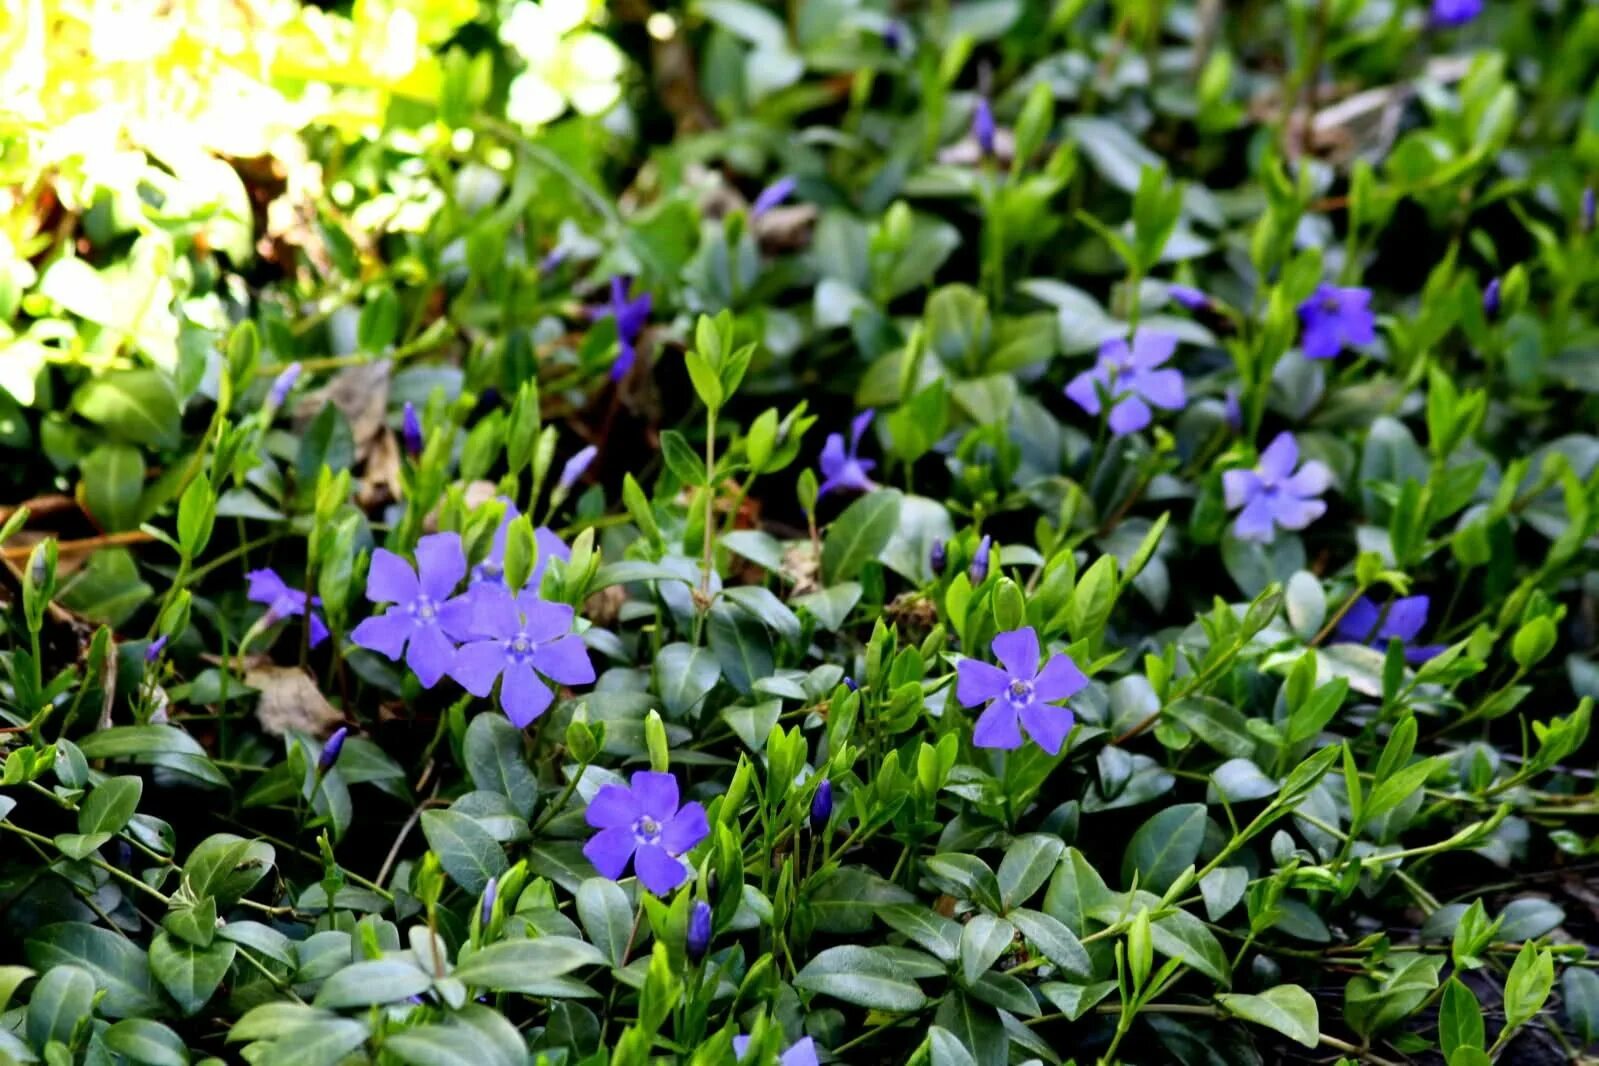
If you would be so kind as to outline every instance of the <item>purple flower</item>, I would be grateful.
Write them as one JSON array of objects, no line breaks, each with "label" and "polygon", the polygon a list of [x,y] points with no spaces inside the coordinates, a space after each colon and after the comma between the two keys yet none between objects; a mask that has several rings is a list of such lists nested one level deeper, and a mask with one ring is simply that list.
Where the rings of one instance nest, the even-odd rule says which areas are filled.
[{"label": "purple flower", "polygon": [[852,419],[849,445],[846,451],[843,435],[836,433],[829,434],[820,455],[819,466],[823,479],[818,494],[819,498],[835,490],[844,489],[859,492],[870,491],[878,486],[867,476],[875,466],[875,461],[860,459],[857,454],[861,438],[874,416],[874,410],[868,409]]},{"label": "purple flower", "polygon": [[825,828],[831,817],[833,809],[833,787],[830,780],[824,778],[819,784],[813,797],[810,813],[810,821],[813,829],[818,830]]},{"label": "purple flower", "polygon": [[1070,697],[1085,687],[1089,681],[1068,655],[1053,655],[1041,665],[1038,636],[1032,626],[997,634],[991,646],[1003,669],[970,657],[961,659],[957,667],[957,699],[964,706],[988,705],[976,723],[972,742],[982,748],[1016,749],[1023,743],[1021,727],[1050,755],[1057,754],[1076,721],[1071,710],[1050,705]]},{"label": "purple flower", "polygon": [[416,570],[399,556],[385,549],[375,550],[368,575],[365,595],[370,602],[391,604],[385,614],[372,616],[360,623],[350,635],[354,643],[398,661],[402,654],[425,688],[431,688],[450,668],[455,656],[454,641],[471,634],[475,604],[470,597],[452,595],[467,571],[461,537],[453,532],[422,537],[415,548]]},{"label": "purple flower", "polygon": [[267,403],[269,407],[276,408],[281,406],[294,386],[301,374],[303,368],[299,362],[292,362],[277,375],[270,388]]},{"label": "purple flower", "polygon": [[611,380],[620,380],[630,371],[636,358],[636,344],[648,319],[652,305],[652,294],[645,293],[635,298],[630,296],[632,279],[618,274],[612,277],[610,285],[611,299],[609,306],[597,309],[592,313],[595,318],[610,316],[615,320],[619,351],[610,373]]},{"label": "purple flower", "polygon": [[168,636],[160,635],[148,644],[144,656],[146,663],[152,663],[158,660],[168,642]]},{"label": "purple flower", "polygon": [[997,129],[991,103],[986,96],[980,95],[975,106],[972,120],[971,131],[985,157],[993,157],[995,153],[995,145]]},{"label": "purple flower", "polygon": [[457,649],[448,672],[466,691],[483,698],[491,694],[496,680],[500,680],[500,705],[512,723],[522,729],[545,712],[553,701],[553,692],[537,677],[539,672],[562,684],[583,684],[595,681],[595,672],[581,639],[571,632],[574,615],[572,606],[541,600],[530,589],[515,595],[479,584],[470,596],[475,601],[474,638]]},{"label": "purple flower", "polygon": [[487,927],[491,922],[495,903],[497,898],[498,876],[493,876],[489,881],[485,888],[482,899],[480,913],[480,924]]},{"label": "purple flower", "polygon": [[608,784],[599,789],[584,814],[589,825],[599,830],[582,849],[585,855],[602,875],[617,881],[631,858],[637,878],[651,892],[662,896],[686,880],[690,872],[679,856],[689,851],[709,834],[706,814],[701,804],[694,801],[679,807],[678,785],[672,774],[647,771],[633,773],[630,787]]},{"label": "purple flower", "polygon": [[696,900],[691,907],[685,939],[686,952],[691,962],[698,964],[704,957],[709,947],[713,935],[712,910],[704,900]]},{"label": "purple flower", "polygon": [[564,493],[569,490],[585,472],[597,454],[597,446],[588,445],[575,454],[565,463],[558,479],[556,491]]},{"label": "purple flower", "polygon": [[859,690],[858,684],[853,677],[846,675],[842,682],[850,692],[855,692]]},{"label": "purple flower", "polygon": [[1225,390],[1223,399],[1224,407],[1224,416],[1230,428],[1236,433],[1242,428],[1243,420],[1240,391],[1237,386],[1230,386]]},{"label": "purple flower", "polygon": [[1431,21],[1434,26],[1442,28],[1455,28],[1470,22],[1481,14],[1485,6],[1485,0],[1432,0],[1431,13]]},{"label": "purple flower", "polygon": [[1381,609],[1369,598],[1361,596],[1338,623],[1335,630],[1336,637],[1343,642],[1369,645],[1380,650],[1386,649],[1391,638],[1398,638],[1404,646],[1404,655],[1407,662],[1418,664],[1434,657],[1444,650],[1444,645],[1420,645],[1413,643],[1426,622],[1430,605],[1429,596],[1419,595],[1394,600]]},{"label": "purple flower", "polygon": [[903,51],[908,41],[908,35],[906,27],[903,21],[890,17],[883,26],[881,32],[882,40],[889,50],[898,55]]},{"label": "purple flower", "polygon": [[1370,307],[1371,290],[1355,287],[1339,287],[1324,283],[1299,308],[1302,330],[1302,348],[1306,358],[1323,359],[1335,357],[1345,347],[1369,344],[1375,341],[1375,317]]},{"label": "purple flower", "polygon": [[1241,510],[1234,528],[1239,539],[1265,543],[1274,540],[1276,528],[1302,530],[1326,511],[1326,504],[1318,498],[1329,486],[1332,474],[1323,463],[1311,459],[1297,468],[1298,446],[1292,434],[1284,432],[1278,435],[1261,455],[1255,470],[1234,469],[1222,473],[1226,505],[1229,510]]},{"label": "purple flower", "polygon": [[1175,353],[1178,338],[1169,334],[1139,330],[1129,345],[1125,339],[1115,338],[1102,343],[1095,367],[1077,375],[1065,389],[1065,394],[1091,415],[1100,414],[1102,392],[1111,404],[1108,423],[1113,435],[1124,435],[1146,427],[1152,420],[1151,404],[1166,410],[1180,410],[1186,403],[1184,380],[1179,370],[1159,368]]},{"label": "purple flower", "polygon": [[1208,308],[1211,304],[1210,298],[1199,289],[1179,284],[1169,284],[1167,290],[1167,295],[1174,302],[1192,312],[1197,312]]},{"label": "purple flower", "polygon": [[1502,298],[1501,293],[1502,283],[1501,278],[1495,277],[1488,283],[1483,292],[1482,304],[1485,315],[1490,319],[1497,318],[1501,309]]},{"label": "purple flower", "polygon": [[[471,570],[470,585],[487,582],[504,586],[504,559],[509,528],[512,521],[521,514],[509,498],[499,497],[505,507],[504,516],[493,538],[488,555]],[[570,561],[570,548],[549,528],[541,526],[534,530],[536,557],[529,585],[536,590],[551,557]]]},{"label": "purple flower", "polygon": [[328,739],[325,743],[318,759],[318,772],[325,773],[332,769],[338,759],[348,735],[348,728],[340,726]]},{"label": "purple flower", "polygon": [[[259,569],[246,574],[248,581],[247,600],[268,606],[261,625],[268,626],[291,617],[307,614],[307,596],[305,592],[289,587],[276,572],[270,569]],[[328,629],[313,609],[308,615],[310,628],[310,647],[316,647],[329,636]],[[320,597],[312,597],[309,601],[312,607],[320,607]]]},{"label": "purple flower", "polygon": [[969,567],[968,576],[970,584],[974,587],[982,584],[989,573],[991,545],[991,536],[986,534],[981,539]]},{"label": "purple flower", "polygon": [[422,427],[419,416],[412,402],[406,400],[403,411],[402,432],[404,451],[414,459],[422,453],[424,443]]},{"label": "purple flower", "polygon": [[947,567],[947,548],[943,538],[933,540],[929,550],[929,568],[935,576],[941,576]]},{"label": "purple flower", "polygon": [[570,249],[562,245],[557,245],[540,260],[538,269],[541,276],[546,276],[558,269],[570,256]]},{"label": "purple flower", "polygon": [[794,192],[797,186],[797,180],[791,176],[785,176],[763,189],[753,203],[750,213],[752,218],[757,218],[786,201]]},{"label": "purple flower", "polygon": [[[779,1055],[779,1066],[819,1066],[819,1060],[812,1037],[804,1037]],[[735,1036],[733,1042],[735,1053],[741,1060],[747,1053],[751,1038],[746,1035]]]}]

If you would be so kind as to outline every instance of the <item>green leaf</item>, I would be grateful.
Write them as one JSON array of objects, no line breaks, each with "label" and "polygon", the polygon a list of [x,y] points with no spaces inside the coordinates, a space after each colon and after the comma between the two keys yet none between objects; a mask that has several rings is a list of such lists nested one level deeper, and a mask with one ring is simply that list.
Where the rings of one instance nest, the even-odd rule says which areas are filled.
[{"label": "green leaf", "polygon": [[105,993],[99,1004],[99,1012],[111,1018],[158,1015],[164,1010],[155,993],[146,953],[123,936],[84,923],[67,922],[44,927],[26,942],[25,951],[30,965],[43,972],[62,965],[80,966],[93,974],[97,987]]},{"label": "green leaf", "polygon": [[855,578],[870,561],[878,559],[897,529],[902,494],[894,490],[877,490],[861,496],[830,524],[823,546],[821,564],[824,582],[829,585]]},{"label": "green leaf", "polygon": [[228,781],[210,761],[202,747],[186,733],[172,725],[136,725],[132,726],[117,726],[85,735],[79,742],[79,747],[86,759],[124,759],[172,768],[219,787],[227,787]]},{"label": "green leaf", "polygon": [[993,872],[977,857],[963,853],[952,852],[932,855],[924,863],[931,874],[945,882],[951,893],[959,898],[972,900],[993,911],[1003,911],[999,884]]},{"label": "green leaf", "polygon": [[107,442],[98,446],[81,460],[80,467],[83,478],[84,502],[97,524],[107,532],[118,532],[136,529],[143,516],[142,500],[146,474],[144,457],[137,447],[127,443]]},{"label": "green leaf", "polygon": [[62,965],[50,970],[41,977],[34,989],[26,1011],[26,1035],[31,1045],[41,1048],[52,1039],[68,1045],[79,1020],[90,1016],[96,991],[95,977],[87,970],[75,965]]},{"label": "green leaf", "polygon": [[156,935],[151,944],[149,958],[150,970],[187,1017],[199,1012],[213,996],[234,960],[238,949],[232,942],[222,941],[203,948],[180,941],[164,932]]},{"label": "green leaf", "polygon": [[524,818],[531,816],[536,804],[539,792],[537,782],[523,755],[523,734],[498,713],[484,713],[476,716],[467,729],[463,747],[467,771],[477,789],[504,795]]},{"label": "green leaf", "polygon": [[250,1066],[336,1066],[366,1041],[369,1034],[366,1024],[348,1019],[338,1019],[319,1022],[297,1028],[272,1044],[269,1050],[254,1061]]},{"label": "green leaf", "polygon": [[1177,911],[1152,923],[1151,937],[1155,950],[1170,958],[1179,960],[1225,987],[1230,986],[1230,965],[1219,943],[1207,927],[1197,918],[1184,911]]},{"label": "green leaf", "polygon": [[1514,1027],[1525,1023],[1535,1016],[1549,996],[1554,982],[1553,953],[1546,949],[1540,949],[1530,942],[1524,944],[1511,968],[1505,984],[1504,1005],[1507,1026]]},{"label": "green leaf", "polygon": [[997,873],[1002,903],[1008,909],[1025,902],[1044,885],[1056,868],[1064,849],[1064,842],[1058,837],[1045,834],[1029,834],[1016,839],[1008,848]]},{"label": "green leaf", "polygon": [[609,878],[596,877],[585,880],[576,893],[576,908],[589,940],[608,957],[612,967],[623,967],[632,936],[633,910],[623,889]]},{"label": "green leaf", "polygon": [[405,958],[383,958],[354,963],[337,971],[323,983],[314,1000],[314,1006],[327,1009],[343,1009],[398,1002],[427,990],[432,984],[432,976]]},{"label": "green leaf", "polygon": [[960,942],[959,955],[964,981],[969,986],[974,984],[1010,946],[1016,931],[1010,923],[987,914],[977,914],[963,926]]},{"label": "green leaf", "polygon": [[977,1066],[977,1061],[970,1052],[951,1031],[938,1026],[931,1026],[928,1032],[927,1041],[932,1066]]},{"label": "green leaf", "polygon": [[608,965],[609,959],[598,948],[581,940],[562,936],[542,936],[535,939],[500,941],[462,959],[453,975],[463,983],[500,992],[518,992],[539,996],[548,983],[582,967]]},{"label": "green leaf", "polygon": [[216,939],[218,913],[215,898],[207,897],[194,905],[176,904],[162,919],[162,927],[179,940],[202,948],[207,947]]},{"label": "green leaf", "polygon": [[485,889],[489,881],[505,871],[507,863],[504,851],[491,834],[471,818],[451,810],[429,810],[421,815],[421,824],[430,848],[439,858],[440,863],[453,880],[470,894],[477,895]]},{"label": "green leaf", "polygon": [[186,1066],[190,1061],[186,1043],[175,1031],[158,1022],[140,1018],[121,1021],[109,1027],[102,1036],[105,1046],[132,1062],[152,1066]]},{"label": "green leaf", "polygon": [[712,607],[709,616],[708,637],[710,647],[720,665],[723,676],[739,692],[746,695],[753,692],[754,681],[771,676],[775,667],[775,655],[768,629],[747,612],[719,599]]},{"label": "green leaf", "polygon": [[270,872],[275,863],[275,850],[263,841],[253,841],[229,834],[216,834],[203,841],[191,853],[183,868],[184,883],[196,898],[215,897],[219,908],[229,907],[236,903]]},{"label": "green leaf", "polygon": [[1580,966],[1569,966],[1562,974],[1561,981],[1563,1008],[1568,1021],[1585,1045],[1593,1044],[1599,1037],[1599,974]]},{"label": "green leaf", "polygon": [[1117,988],[1115,982],[1104,981],[1086,985],[1078,985],[1059,982],[1046,982],[1039,990],[1071,1021],[1075,1021]]},{"label": "green leaf", "polygon": [[703,456],[695,451],[682,434],[674,430],[665,430],[661,435],[661,455],[671,473],[686,486],[693,487],[705,485],[708,480]]},{"label": "green leaf", "polygon": [[1257,995],[1237,994],[1217,994],[1216,1001],[1233,1015],[1272,1029],[1309,1048],[1316,1048],[1319,1043],[1319,1015],[1315,999],[1300,986],[1291,984],[1273,987]]},{"label": "green leaf", "polygon": [[849,1004],[870,1009],[903,1013],[919,1010],[927,1001],[919,988],[893,961],[869,948],[852,944],[827,949],[813,957],[795,977],[794,984],[803,990],[829,996]]},{"label": "green leaf", "polygon": [[675,642],[664,647],[656,657],[654,666],[657,691],[669,718],[680,719],[695,709],[721,678],[721,667],[715,653],[709,649],[682,642]]},{"label": "green leaf", "polygon": [[912,940],[948,966],[957,959],[962,931],[962,925],[916,902],[869,908],[873,913],[892,929]]},{"label": "green leaf", "polygon": [[1452,977],[1444,984],[1439,1009],[1439,1037],[1441,1049],[1447,1059],[1460,1047],[1484,1048],[1485,1044],[1485,1024],[1480,1006],[1475,996],[1467,986],[1457,978]]},{"label": "green leaf", "polygon": [[1045,913],[1022,908],[1015,908],[1006,915],[1030,942],[1036,947],[1057,967],[1067,974],[1087,979],[1093,976],[1092,960],[1078,938],[1064,923]]},{"label": "green leaf", "polygon": [[91,791],[79,810],[78,825],[79,833],[117,833],[126,825],[136,811],[142,792],[143,781],[140,777],[128,775],[105,779]]},{"label": "green leaf", "polygon": [[864,933],[872,927],[873,920],[884,907],[914,903],[915,896],[903,888],[862,867],[844,866],[820,873],[810,882],[807,899],[816,928],[826,932],[845,934]]},{"label": "green leaf", "polygon": [[1160,811],[1144,823],[1134,834],[1127,848],[1122,865],[1122,882],[1131,888],[1135,881],[1140,887],[1157,894],[1165,892],[1183,871],[1194,864],[1203,843],[1207,818],[1204,804],[1181,804]]},{"label": "green leaf", "polygon": [[179,403],[174,387],[166,374],[150,369],[131,369],[108,372],[92,378],[79,388],[73,399],[73,407],[80,416],[99,425],[115,440],[149,447],[174,448],[181,444]]}]

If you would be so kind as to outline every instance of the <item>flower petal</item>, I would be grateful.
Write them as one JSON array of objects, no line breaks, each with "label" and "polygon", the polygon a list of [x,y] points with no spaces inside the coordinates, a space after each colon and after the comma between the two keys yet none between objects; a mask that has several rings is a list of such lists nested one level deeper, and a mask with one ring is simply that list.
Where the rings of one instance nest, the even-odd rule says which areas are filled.
[{"label": "flower petal", "polygon": [[1382,638],[1397,637],[1407,642],[1414,640],[1426,623],[1430,606],[1430,601],[1426,594],[1396,599],[1389,607],[1386,619],[1379,634]]},{"label": "flower petal", "polygon": [[1007,700],[1000,699],[993,701],[979,718],[974,729],[973,742],[977,747],[1008,750],[1013,750],[1020,747],[1023,739],[1020,732],[1016,710]]},{"label": "flower petal", "polygon": [[411,566],[399,556],[385,549],[379,548],[374,551],[368,573],[365,594],[368,600],[375,603],[389,602],[405,604],[415,599],[418,592],[417,578]]},{"label": "flower petal", "polygon": [[704,807],[699,802],[689,802],[664,826],[660,840],[661,844],[672,855],[681,855],[689,851],[708,836],[708,822]]},{"label": "flower petal", "polygon": [[453,597],[438,607],[437,616],[438,623],[452,640],[460,642],[488,639],[498,635],[484,629],[481,623],[480,607],[485,596],[494,594],[498,590],[492,585],[480,583],[469,587],[466,592]]},{"label": "flower petal", "polygon": [[1308,460],[1283,485],[1284,490],[1294,495],[1303,497],[1318,496],[1327,490],[1332,481],[1332,472],[1325,464],[1317,460]]},{"label": "flower petal", "polygon": [[1235,510],[1242,507],[1258,493],[1260,486],[1260,479],[1255,471],[1243,469],[1231,469],[1223,472],[1222,478],[1224,491],[1225,503],[1228,510]]},{"label": "flower petal", "polygon": [[1040,652],[1037,632],[1029,625],[1020,629],[1003,632],[994,637],[991,646],[995,655],[1012,678],[1031,680],[1038,674]]},{"label": "flower petal", "polygon": [[1101,408],[1099,389],[1100,384],[1108,384],[1108,373],[1098,367],[1078,373],[1064,390],[1066,396],[1090,415],[1098,414]]},{"label": "flower petal", "polygon": [[584,846],[583,854],[601,875],[612,880],[619,880],[636,848],[636,842],[632,829],[626,825],[604,829],[594,835]]},{"label": "flower petal", "polygon": [[585,810],[585,821],[592,827],[605,829],[619,827],[630,827],[641,816],[633,795],[627,788],[614,784],[606,784],[599,789]]},{"label": "flower petal", "polygon": [[451,677],[466,690],[473,695],[480,698],[486,697],[492,692],[495,681],[507,666],[507,656],[504,644],[498,640],[485,640],[464,644],[456,649],[449,671]]},{"label": "flower petal", "polygon": [[851,422],[850,447],[849,452],[853,455],[858,449],[861,439],[875,416],[875,410],[869,408],[853,418]]},{"label": "flower petal", "polygon": [[779,1056],[779,1066],[819,1066],[819,1061],[813,1039],[809,1037],[804,1037],[791,1046]]},{"label": "flower petal", "polygon": [[631,786],[641,812],[660,821],[667,821],[677,812],[679,804],[678,784],[673,774],[653,771],[638,771],[631,776]]},{"label": "flower petal", "polygon": [[1340,620],[1335,628],[1335,634],[1338,639],[1345,642],[1364,644],[1372,638],[1380,617],[1380,610],[1370,598],[1363,596],[1358,598]]},{"label": "flower petal", "polygon": [[520,729],[525,728],[545,712],[553,702],[554,696],[547,686],[539,679],[529,664],[522,662],[507,667],[501,679],[500,703],[509,720]]},{"label": "flower petal", "polygon": [[1284,481],[1292,475],[1297,462],[1299,450],[1297,442],[1293,435],[1285,431],[1277,435],[1259,457],[1258,471],[1267,479],[1276,482]]},{"label": "flower petal", "polygon": [[424,688],[431,688],[448,671],[454,660],[455,648],[437,624],[419,626],[414,629],[406,655],[406,661]]},{"label": "flower petal", "polygon": [[1075,717],[1072,711],[1035,700],[1020,710],[1020,718],[1029,736],[1049,755],[1057,755],[1075,723]]},{"label": "flower petal", "polygon": [[1343,335],[1340,320],[1335,314],[1320,312],[1305,318],[1301,341],[1301,347],[1305,357],[1311,359],[1328,359],[1336,357],[1343,349]]},{"label": "flower petal", "polygon": [[247,597],[249,601],[265,605],[270,605],[288,596],[290,590],[280,576],[273,569],[259,569],[247,573]]},{"label": "flower petal", "polygon": [[685,863],[669,855],[661,846],[647,844],[639,847],[635,855],[635,872],[640,882],[651,892],[658,896],[662,896],[670,892],[688,878],[689,872]]},{"label": "flower petal", "polygon": [[1148,402],[1158,407],[1168,410],[1176,410],[1182,408],[1186,402],[1185,381],[1180,371],[1168,368],[1149,371],[1139,374],[1136,380],[1137,391]]},{"label": "flower petal", "polygon": [[847,460],[843,435],[836,433],[831,433],[827,437],[819,457],[819,467],[825,478],[832,479],[842,468]]},{"label": "flower petal", "polygon": [[1131,363],[1134,368],[1140,370],[1148,370],[1163,364],[1171,358],[1178,344],[1178,338],[1172,334],[1150,330],[1139,330],[1134,337],[1131,347]]},{"label": "flower petal", "polygon": [[1326,512],[1327,505],[1319,499],[1297,497],[1280,493],[1271,504],[1272,516],[1278,526],[1290,530],[1302,530]]},{"label": "flower petal", "polygon": [[316,648],[330,636],[329,631],[323,619],[317,613],[311,612],[307,616],[310,630],[309,637],[309,648]]},{"label": "flower petal", "polygon": [[1152,420],[1152,411],[1146,402],[1139,396],[1128,393],[1112,408],[1108,421],[1109,427],[1113,434],[1120,435],[1135,432],[1149,425]]},{"label": "flower petal", "polygon": [[957,664],[957,679],[956,696],[961,705],[972,708],[1003,695],[1011,679],[1004,671],[992,665],[973,658],[962,658]]},{"label": "flower petal", "polygon": [[541,644],[571,633],[575,614],[573,608],[567,604],[549,601],[524,593],[518,599],[517,605],[524,618],[522,629],[535,644]]},{"label": "flower petal", "polygon": [[575,635],[568,635],[552,642],[536,646],[531,653],[532,663],[541,673],[562,684],[568,685],[587,684],[595,680],[596,674],[587,650],[581,638]]},{"label": "flower petal", "polygon": [[367,618],[357,625],[351,634],[352,643],[381,654],[392,660],[398,660],[401,656],[407,641],[412,634],[414,628],[411,618],[401,609],[391,609],[385,613]]},{"label": "flower petal", "polygon": [[1041,701],[1054,701],[1069,698],[1088,685],[1088,678],[1068,655],[1060,654],[1052,657],[1045,663],[1034,681],[1036,698]]},{"label": "flower petal", "polygon": [[1234,526],[1235,535],[1241,540],[1268,543],[1274,539],[1273,507],[1271,498],[1263,493],[1252,498],[1239,514]]},{"label": "flower petal", "polygon": [[466,573],[465,553],[459,533],[449,532],[422,536],[415,549],[421,591],[437,602],[449,599]]}]

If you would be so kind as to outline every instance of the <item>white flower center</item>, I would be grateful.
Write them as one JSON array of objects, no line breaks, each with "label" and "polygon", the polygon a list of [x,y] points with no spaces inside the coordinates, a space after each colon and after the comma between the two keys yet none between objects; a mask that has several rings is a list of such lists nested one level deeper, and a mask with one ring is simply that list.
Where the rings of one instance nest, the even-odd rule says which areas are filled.
[{"label": "white flower center", "polygon": [[635,838],[639,844],[654,844],[658,841],[661,830],[660,824],[653,818],[646,815],[638,819],[634,826]]},{"label": "white flower center", "polygon": [[424,594],[419,594],[410,606],[410,612],[414,618],[421,622],[431,622],[437,614],[437,607],[431,598]]},{"label": "white flower center", "polygon": [[1033,682],[1028,680],[1018,678],[1010,681],[1006,695],[1011,703],[1019,706],[1028,704],[1033,700],[1035,689]]}]

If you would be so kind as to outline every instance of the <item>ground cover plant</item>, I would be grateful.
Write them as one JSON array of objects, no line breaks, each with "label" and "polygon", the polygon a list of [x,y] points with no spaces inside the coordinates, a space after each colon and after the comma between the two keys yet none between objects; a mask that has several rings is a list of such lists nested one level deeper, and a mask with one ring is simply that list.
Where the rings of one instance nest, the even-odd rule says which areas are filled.
[{"label": "ground cover plant", "polygon": [[1599,1035],[1599,852],[1591,716],[1599,639],[1599,325],[1599,8],[1572,0],[789,0],[379,0],[151,5],[25,0],[0,27],[0,1061],[60,1064],[917,1063],[921,1065],[1586,1062]]}]

